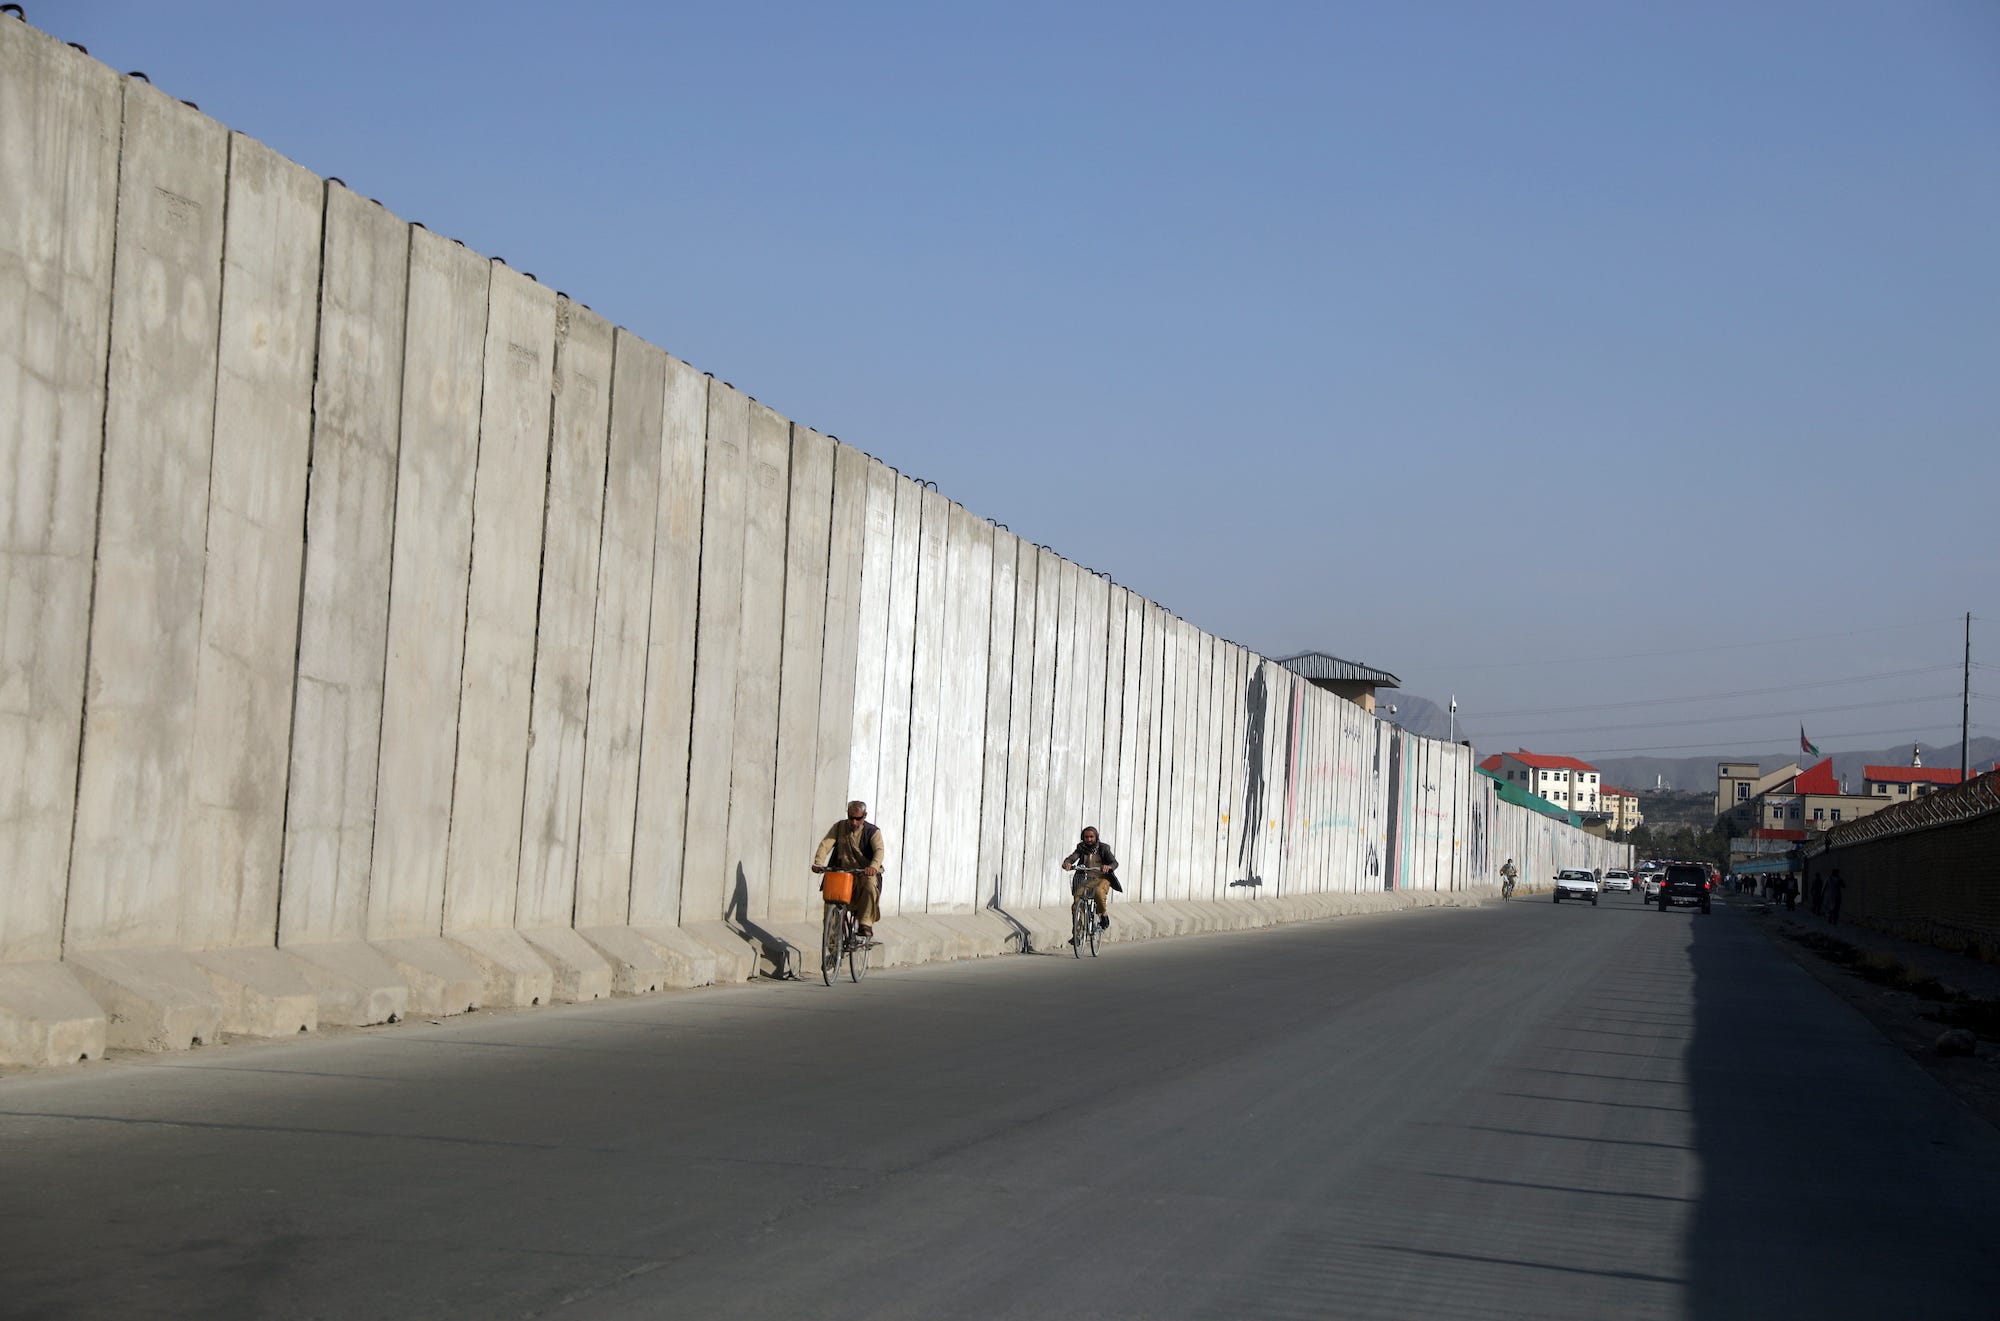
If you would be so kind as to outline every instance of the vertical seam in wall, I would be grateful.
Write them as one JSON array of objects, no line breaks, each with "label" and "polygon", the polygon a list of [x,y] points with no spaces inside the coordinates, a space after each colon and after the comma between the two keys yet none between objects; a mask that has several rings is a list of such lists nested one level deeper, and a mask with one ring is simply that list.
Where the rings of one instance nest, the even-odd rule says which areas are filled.
[{"label": "vertical seam in wall", "polygon": [[686,926],[685,871],[693,777],[694,711],[693,699],[697,688],[701,654],[701,603],[706,591],[704,570],[708,511],[706,497],[710,467],[707,444],[711,427],[713,375],[705,372],[701,378],[701,449],[703,457],[701,486],[701,512],[695,528],[695,598],[693,612],[694,624],[689,636],[689,669],[687,683],[690,712],[686,746],[683,750],[680,855],[675,861],[676,887],[676,925]]},{"label": "vertical seam in wall", "polygon": [[[225,129],[222,233],[217,255],[214,356],[209,388],[211,414],[208,439],[207,484],[202,512],[201,590],[196,596],[194,670],[188,727],[190,745],[199,732],[202,657],[210,552],[209,537],[215,493],[215,444],[219,421],[219,389],[223,332],[223,310],[227,292],[234,151],[237,135]],[[178,873],[184,853],[184,834],[197,792],[192,762],[185,771],[181,823],[173,865]],[[180,926],[187,909],[187,896],[177,885],[175,908],[176,944],[186,945],[188,933]]]},{"label": "vertical seam in wall", "polygon": [[374,862],[376,833],[379,821],[384,730],[387,720],[387,662],[390,651],[390,632],[393,621],[396,534],[400,520],[400,481],[403,404],[407,389],[407,373],[411,253],[414,245],[414,226],[404,224],[403,297],[404,319],[393,421],[395,442],[390,461],[388,558],[381,612],[383,634],[382,651],[375,670],[377,693],[373,762],[375,791],[370,797],[367,846],[365,851],[366,881],[362,888],[364,903],[363,932],[367,932],[366,897],[375,889]]},{"label": "vertical seam in wall", "polygon": [[[667,429],[666,392],[673,367],[664,364],[661,382],[661,416],[659,429],[653,438],[656,453],[652,502],[652,532],[647,540],[648,562],[645,645],[642,655],[638,728],[639,732],[633,783],[633,810],[626,872],[624,925],[631,926],[633,897],[638,881],[637,839],[646,759],[646,731],[651,693],[651,649],[658,561],[659,505],[664,496],[665,440]],[[610,468],[607,448],[607,475]]]},{"label": "vertical seam in wall", "polygon": [[278,850],[273,945],[283,946],[285,879],[288,854],[291,767],[297,740],[299,665],[302,652],[305,577],[306,573],[309,499],[314,443],[318,435],[318,417],[320,366],[324,343],[329,216],[332,184],[321,180],[321,232],[315,282],[314,345],[310,380],[306,456],[306,479],[301,491],[300,556],[294,619],[294,652],[290,675],[290,712],[286,736],[283,781],[280,787],[280,844]]},{"label": "vertical seam in wall", "polygon": [[[481,324],[481,347],[479,356],[480,394],[478,414],[474,430],[472,485],[466,544],[466,587],[461,617],[458,695],[453,712],[453,751],[451,791],[448,797],[444,865],[439,894],[436,935],[442,937],[445,914],[448,910],[452,878],[451,847],[456,831],[456,786],[462,739],[462,717],[464,697],[466,645],[469,629],[473,567],[478,539],[477,533],[480,462],[483,446],[487,349],[491,336],[493,289],[492,262],[485,265],[484,295]],[[406,331],[405,360],[408,356]]]},{"label": "vertical seam in wall", "polygon": [[569,928],[574,931],[576,924],[583,843],[582,817],[586,809],[590,752],[592,694],[594,690],[596,640],[605,592],[605,559],[604,552],[609,515],[609,500],[613,429],[612,422],[616,408],[618,336],[612,329],[610,363],[605,389],[606,400],[604,457],[600,495],[597,556],[591,615],[591,637],[586,660],[582,749],[578,775],[578,810],[570,870]]},{"label": "vertical seam in wall", "polygon": [[569,336],[558,305],[552,323],[549,404],[543,480],[543,505],[540,528],[535,624],[531,651],[526,720],[527,732],[523,750],[521,807],[516,824],[517,853],[514,904],[508,927],[518,930],[521,924],[522,880],[529,865],[526,832],[530,788],[528,774],[533,762],[532,750],[535,742],[535,706],[536,684],[540,677],[540,631],[548,586],[547,577],[551,521],[555,514],[553,487],[558,422],[559,374],[557,359]]},{"label": "vertical seam in wall", "polygon": [[[772,787],[769,799],[772,810],[772,823],[765,842],[765,919],[769,920],[776,874],[776,831],[778,823],[777,807],[782,789],[778,780],[783,768],[780,754],[784,739],[782,719],[785,675],[785,641],[790,631],[789,611],[792,585],[790,575],[791,492],[797,457],[797,425],[784,419],[786,433],[785,502],[779,544],[781,549],[776,694],[770,750],[772,771]],[[750,578],[746,554],[745,582]],[[748,915],[749,898],[746,893],[746,919]]]},{"label": "vertical seam in wall", "polygon": [[110,369],[116,353],[118,246],[119,220],[122,207],[124,145],[130,78],[121,80],[119,107],[119,131],[113,169],[111,249],[107,272],[106,342],[99,433],[99,451],[92,538],[93,552],[85,615],[84,658],[84,683],[79,704],[77,750],[63,891],[63,902],[58,938],[58,958],[68,954],[68,920],[75,868],[85,747],[91,698],[90,683],[98,573],[102,552],[104,483],[111,394]]}]

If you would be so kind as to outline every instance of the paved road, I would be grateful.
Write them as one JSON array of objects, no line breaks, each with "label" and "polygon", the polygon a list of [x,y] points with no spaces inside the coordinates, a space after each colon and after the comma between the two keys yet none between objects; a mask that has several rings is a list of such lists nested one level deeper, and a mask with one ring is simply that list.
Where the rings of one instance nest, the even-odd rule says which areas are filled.
[{"label": "paved road", "polygon": [[1521,902],[1109,948],[1103,960],[1025,957],[879,974],[861,985],[767,984],[252,1046],[0,1081],[0,1314],[9,1317],[1217,1317],[1991,1317],[2000,1294],[2000,1140],[1733,913],[1664,915],[1616,897],[1597,907]]}]

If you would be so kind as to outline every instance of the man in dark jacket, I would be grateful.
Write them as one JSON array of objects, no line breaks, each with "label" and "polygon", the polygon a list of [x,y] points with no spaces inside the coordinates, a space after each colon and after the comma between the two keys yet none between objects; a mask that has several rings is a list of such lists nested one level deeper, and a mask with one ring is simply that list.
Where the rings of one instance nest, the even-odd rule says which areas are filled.
[{"label": "man in dark jacket", "polygon": [[1107,929],[1110,924],[1108,910],[1112,876],[1119,863],[1110,847],[1101,841],[1095,827],[1085,827],[1081,833],[1079,845],[1060,865],[1065,869],[1099,868],[1096,873],[1078,871],[1072,878],[1073,901],[1087,890],[1095,899],[1099,910],[1101,929]]},{"label": "man in dark jacket", "polygon": [[881,878],[886,860],[886,848],[880,829],[867,820],[868,804],[859,800],[848,803],[846,816],[828,829],[816,851],[812,871],[817,874],[833,871],[851,873],[854,877],[853,896],[848,905],[858,918],[858,934],[865,938],[873,935],[873,923],[880,920],[879,901]]}]

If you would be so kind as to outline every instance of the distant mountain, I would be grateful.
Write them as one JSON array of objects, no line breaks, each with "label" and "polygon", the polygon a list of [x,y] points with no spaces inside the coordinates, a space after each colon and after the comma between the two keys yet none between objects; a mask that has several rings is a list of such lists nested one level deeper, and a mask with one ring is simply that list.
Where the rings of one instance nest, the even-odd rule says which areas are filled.
[{"label": "distant mountain", "polygon": [[[1671,789],[1714,794],[1718,762],[1738,759],[1721,754],[1683,758],[1626,757],[1598,759],[1592,762],[1602,771],[1607,782],[1619,787],[1644,792],[1652,790],[1661,779]],[[1910,761],[1910,744],[1903,744],[1874,752],[1832,753],[1832,768],[1836,776],[1844,779],[1849,792],[1861,792],[1865,765],[1907,766]],[[1956,769],[1960,761],[1958,745],[1919,744],[1924,766]],[[2000,738],[1984,737],[1970,740],[1971,766],[1975,769],[1989,769],[2000,756]],[[1775,771],[1792,761],[1806,767],[1816,760],[1791,751],[1739,759],[1754,761],[1765,771]]]}]

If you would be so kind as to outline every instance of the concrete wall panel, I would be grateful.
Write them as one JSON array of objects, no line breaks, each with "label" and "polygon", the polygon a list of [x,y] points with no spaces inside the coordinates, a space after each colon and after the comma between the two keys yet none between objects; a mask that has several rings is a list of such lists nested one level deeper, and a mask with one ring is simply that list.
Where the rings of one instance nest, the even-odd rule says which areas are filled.
[{"label": "concrete wall panel", "polygon": [[603,531],[596,596],[574,914],[576,926],[587,928],[624,924],[628,918],[645,704],[645,687],[667,365],[666,355],[621,328],[614,335]]},{"label": "concrete wall panel", "polygon": [[1128,879],[1128,893],[1137,899],[1150,900],[1165,897],[1159,886],[1161,858],[1161,774],[1160,761],[1165,742],[1162,729],[1162,712],[1166,700],[1163,611],[1149,600],[1142,605],[1142,621],[1138,761],[1135,789],[1135,812],[1131,829],[1136,835],[1129,845],[1139,878],[1136,889]]},{"label": "concrete wall panel", "polygon": [[834,442],[808,429],[793,427],[790,474],[790,513],[787,525],[782,654],[779,683],[775,801],[770,852],[772,917],[782,919],[812,919],[821,907],[808,867],[818,839],[834,817],[818,820],[817,783],[830,577],[829,544],[835,474]]},{"label": "concrete wall panel", "polygon": [[220,126],[140,82],[126,80],[96,578],[66,933],[66,949],[175,943],[181,908],[181,849],[190,773],[217,353],[227,135]]},{"label": "concrete wall panel", "polygon": [[889,622],[894,576],[895,511],[900,484],[894,472],[878,460],[867,460],[858,612],[861,623],[857,636],[849,770],[849,797],[867,802],[879,826],[886,803],[882,790],[882,722],[891,628]]},{"label": "concrete wall panel", "polygon": [[[325,885],[323,865],[306,874],[287,868],[281,939],[287,944],[436,935],[441,928],[455,766],[491,266],[477,254],[422,229],[407,229],[372,204],[333,184],[328,189],[326,273],[323,280],[318,428],[329,435],[400,430],[386,659],[370,887]],[[407,328],[405,332],[400,261],[390,259],[407,249]],[[306,751],[295,744],[295,765]]]},{"label": "concrete wall panel", "polygon": [[1105,703],[1108,668],[1108,580],[1088,570],[1080,568],[1077,606],[1080,715],[1078,809],[1075,829],[1087,825],[1102,827]]},{"label": "concrete wall panel", "polygon": [[1119,644],[1117,650],[1117,741],[1106,786],[1110,801],[1108,814],[1116,825],[1116,847],[1121,849],[1121,870],[1128,869],[1131,849],[1137,833],[1135,821],[1137,791],[1139,682],[1139,668],[1142,644],[1141,599],[1128,589],[1118,588],[1114,590],[1112,608],[1119,620]]},{"label": "concrete wall panel", "polygon": [[524,928],[568,927],[574,920],[593,653],[597,618],[613,367],[613,329],[607,321],[566,298],[556,304],[547,498],[541,534],[542,554],[525,793],[521,824],[519,884],[513,925]]},{"label": "concrete wall panel", "polygon": [[[739,920],[769,916],[780,700],[779,681],[784,648],[787,537],[792,431],[790,423],[767,406],[751,401],[749,465],[746,471],[741,638],[738,646],[734,733],[731,748],[727,861],[728,908]],[[823,577],[814,590],[824,591]]]},{"label": "concrete wall panel", "polygon": [[1023,887],[1021,901],[1025,906],[1042,906],[1066,902],[1067,884],[1055,867],[1070,846],[1067,833],[1049,834],[1052,770],[1056,760],[1052,731],[1055,721],[1060,615],[1064,561],[1052,551],[1036,548],[1035,613],[1033,627],[1036,646],[1031,684],[1024,792]]},{"label": "concrete wall panel", "polygon": [[1008,843],[1008,757],[1013,738],[1012,697],[1015,674],[1015,617],[1020,541],[1007,530],[990,525],[987,530],[991,558],[985,708],[978,843],[975,864],[974,908],[983,908],[999,903]]},{"label": "concrete wall panel", "polygon": [[0,878],[0,962],[54,960],[60,953],[76,788],[103,431],[123,89],[113,71],[19,22],[0,23],[0,268],[0,408],[0,564]]},{"label": "concrete wall panel", "polygon": [[1012,629],[1014,651],[1009,690],[1009,722],[1006,765],[1005,820],[1001,849],[1000,908],[1026,907],[1040,877],[1029,856],[1030,791],[1035,787],[1030,771],[1033,733],[1038,723],[1035,714],[1037,658],[1041,641],[1036,632],[1040,550],[1015,537],[1014,541],[1015,595]]},{"label": "concrete wall panel", "polygon": [[1126,601],[1128,594],[1124,588],[1108,583],[1105,604],[1105,633],[1101,747],[1096,810],[1092,817],[1107,839],[1122,840],[1124,834],[1119,805],[1125,666]]},{"label": "concrete wall panel", "polygon": [[853,781],[852,769],[854,725],[858,713],[857,686],[863,634],[879,654],[879,615],[871,618],[863,612],[863,582],[871,469],[881,467],[858,450],[835,441],[833,445],[833,480],[814,806],[811,815],[814,847],[821,832],[843,814],[845,804],[863,792]]},{"label": "concrete wall panel", "polygon": [[946,613],[953,588],[949,571],[950,501],[931,488],[921,493],[917,549],[916,617],[913,638],[909,712],[909,746],[905,785],[898,889],[901,912],[927,912],[935,855],[933,826],[939,822],[941,796],[948,800],[948,791],[940,783],[938,758],[944,675],[947,666]]},{"label": "concrete wall panel", "polygon": [[249,138],[231,136],[216,402],[187,830],[183,838],[181,941],[191,946],[271,945],[276,941],[294,674],[297,649],[306,482],[311,431],[324,187],[316,177]]},{"label": "concrete wall panel", "polygon": [[733,765],[743,600],[745,525],[749,503],[750,401],[727,384],[710,381],[693,696],[680,922],[718,921],[732,897],[728,831],[729,794]]},{"label": "concrete wall panel", "polygon": [[515,913],[535,654],[541,543],[548,489],[556,301],[553,291],[496,263],[492,273],[483,385],[456,767],[443,922],[445,931],[482,931],[512,927]]},{"label": "concrete wall panel", "polygon": [[906,837],[906,792],[910,746],[912,686],[919,589],[919,541],[924,491],[916,482],[898,476],[894,481],[894,507],[889,589],[884,620],[885,651],[873,820],[884,833],[890,863],[882,883],[881,907],[885,913],[905,911],[909,849]]},{"label": "concrete wall panel", "polygon": [[928,911],[966,913],[974,909],[979,880],[982,788],[986,767],[988,677],[993,587],[993,525],[953,503],[949,509],[945,655],[942,677],[937,780],[932,837],[933,869],[928,888]]},{"label": "concrete wall panel", "polygon": [[[1083,723],[1085,665],[1082,658],[1078,599],[1085,572],[1071,560],[1058,559],[1056,605],[1057,651],[1054,680],[1049,772],[1049,791],[1044,810],[1044,837],[1051,861],[1058,861],[1075,846],[1082,821]],[[1066,902],[1067,889],[1058,889],[1051,901]]]},{"label": "concrete wall panel", "polygon": [[[668,357],[662,430],[659,434],[659,478],[640,761],[639,798],[635,818],[629,921],[636,926],[667,926],[678,922],[683,908],[682,881],[690,799],[696,651],[703,549],[706,540],[712,391],[725,416],[730,475],[716,477],[717,520],[741,515],[741,470],[745,420],[738,401],[728,400],[707,375]],[[717,911],[710,906],[690,920],[712,920]],[[717,554],[729,544],[718,531]],[[712,749],[701,765],[714,766]]]}]

